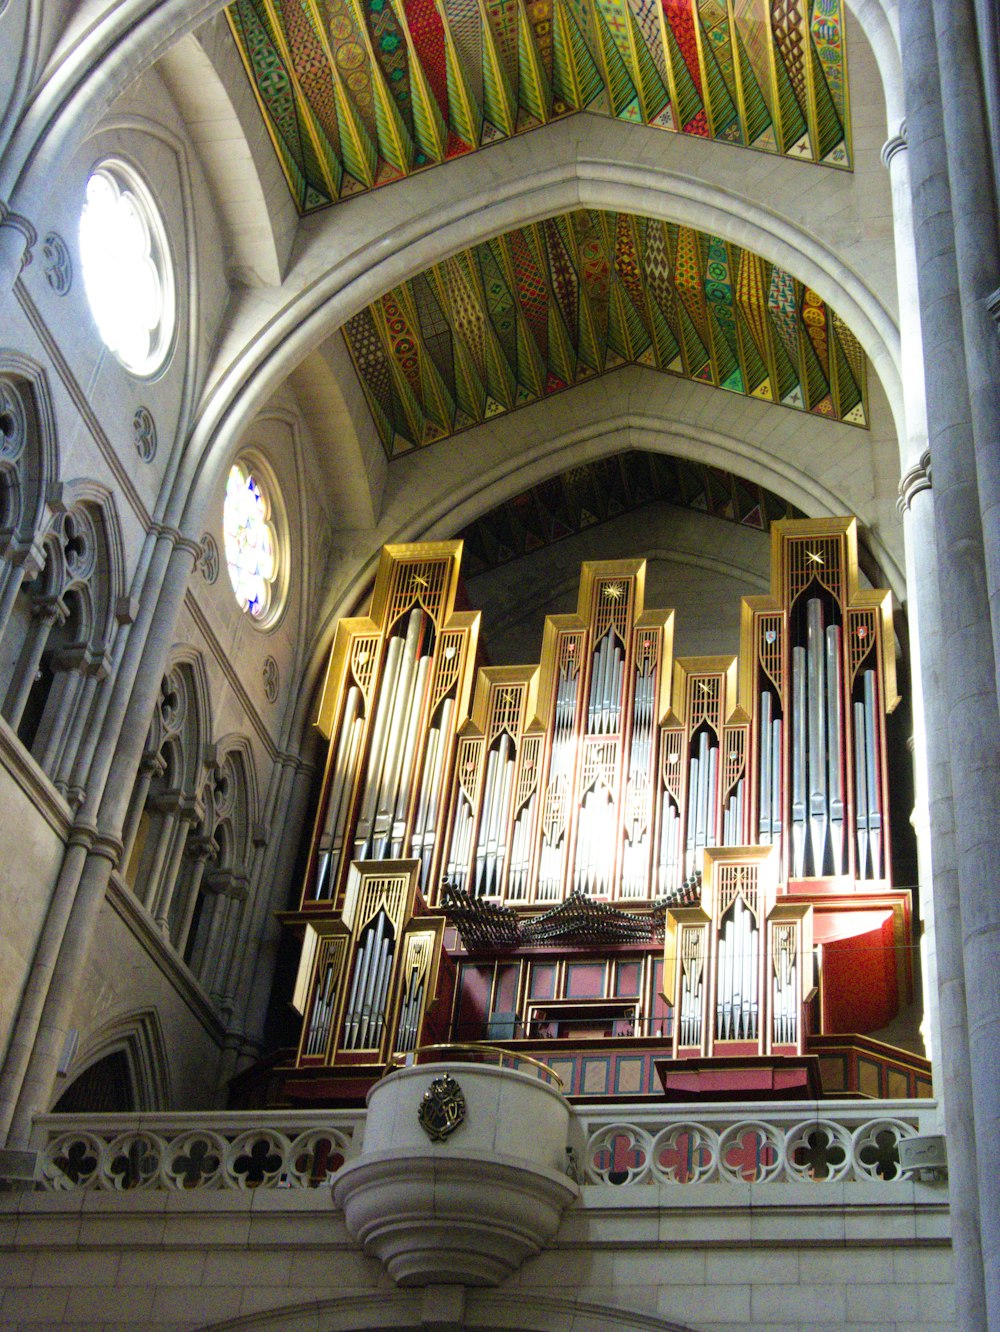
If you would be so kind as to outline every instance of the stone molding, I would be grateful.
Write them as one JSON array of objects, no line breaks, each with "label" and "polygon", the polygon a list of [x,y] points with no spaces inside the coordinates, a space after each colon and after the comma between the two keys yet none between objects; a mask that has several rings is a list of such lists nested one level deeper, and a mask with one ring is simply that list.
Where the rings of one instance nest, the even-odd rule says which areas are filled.
[{"label": "stone molding", "polygon": [[901,515],[911,508],[914,498],[921,492],[932,488],[931,454],[929,449],[924,449],[917,463],[913,464],[902,476],[899,483],[899,497],[897,501],[897,507]]},{"label": "stone molding", "polygon": [[404,1151],[365,1156],[341,1169],[334,1184],[334,1199],[343,1209],[348,1230],[368,1254],[377,1255],[391,1278],[400,1286],[452,1285],[489,1286],[500,1284],[555,1236],[564,1208],[580,1195],[577,1186],[565,1175],[518,1161],[488,1160],[476,1153],[445,1154],[428,1149],[418,1156]]},{"label": "stone molding", "polygon": [[886,169],[890,169],[892,160],[899,152],[908,149],[907,124],[905,118],[900,122],[896,133],[888,138],[882,147],[880,155],[882,162]]}]

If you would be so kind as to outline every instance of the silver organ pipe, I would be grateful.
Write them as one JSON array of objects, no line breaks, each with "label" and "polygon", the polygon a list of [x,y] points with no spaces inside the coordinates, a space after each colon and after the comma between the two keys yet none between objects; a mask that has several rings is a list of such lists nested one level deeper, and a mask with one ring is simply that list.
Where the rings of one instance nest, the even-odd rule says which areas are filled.
[{"label": "silver organ pipe", "polygon": [[759,731],[758,736],[759,756],[758,811],[758,839],[761,844],[772,844],[772,757],[771,734],[772,720],[771,716],[772,698],[770,691],[765,690],[760,693],[759,706]]},{"label": "silver organ pipe", "polygon": [[876,711],[876,683],[874,670],[866,670],[864,674],[865,744],[869,813],[869,849],[871,858],[872,878],[879,879],[881,875],[883,824],[878,738],[878,723]]},{"label": "silver organ pipe", "polygon": [[661,895],[678,886],[680,823],[680,817],[677,806],[669,790],[664,787],[661,796],[659,878],[659,891]]},{"label": "silver organ pipe", "polygon": [[362,694],[357,685],[352,685],[347,694],[329,791],[326,821],[320,838],[317,871],[313,896],[317,900],[331,895],[336,877],[343,846],[344,830],[350,803],[352,783],[364,722],[361,712]]},{"label": "silver organ pipe", "polygon": [[[770,769],[771,835],[770,844],[780,846],[783,826],[782,745],[782,737],[783,723],[781,717],[775,717],[771,724],[771,749],[772,753]],[[762,743],[766,744],[766,737]]]},{"label": "silver organ pipe", "polygon": [[753,1040],[757,1039],[759,1006],[758,991],[758,931],[754,915],[746,906],[741,896],[737,896],[724,921],[718,940],[718,956],[716,1010],[717,1038],[724,1040]]},{"label": "silver organ pipe", "polygon": [[464,889],[466,884],[474,818],[471,805],[464,791],[460,789],[456,805],[449,858],[446,876],[447,880],[459,889]]},{"label": "silver organ pipe", "polygon": [[490,750],[487,757],[486,779],[475,860],[474,896],[499,896],[507,850],[506,834],[514,771],[516,764],[516,752],[510,733],[503,731],[498,741]]},{"label": "silver organ pipe", "polygon": [[772,1039],[775,1044],[795,1043],[798,1039],[798,972],[794,930],[786,926],[775,930],[774,951],[772,962]]},{"label": "silver organ pipe", "polygon": [[545,804],[555,806],[563,815],[558,819],[547,819],[541,848],[538,893],[539,900],[557,900],[562,884],[562,866],[567,822],[565,811],[568,802],[575,747],[574,727],[579,675],[570,671],[568,665],[561,668],[557,687],[548,791]]},{"label": "silver organ pipe", "polygon": [[655,675],[651,663],[647,657],[635,676],[626,806],[627,814],[622,870],[622,896],[638,899],[647,895],[649,845],[649,820],[646,799],[653,756],[654,697]]},{"label": "silver organ pipe", "polygon": [[699,1045],[702,1037],[702,992],[704,977],[703,933],[686,932],[683,937],[683,947],[679,1026],[679,1043],[684,1046]]},{"label": "silver organ pipe", "polygon": [[380,1039],[394,951],[394,936],[392,926],[384,911],[380,912],[365,928],[356,948],[356,963],[344,1019],[342,1048],[349,1050],[367,1049],[377,1045]]},{"label": "silver organ pipe", "polygon": [[841,629],[837,624],[826,627],[827,732],[828,742],[828,791],[832,861],[832,873],[838,877],[842,874],[844,858],[844,809],[842,775],[842,698]]},{"label": "silver organ pipe", "polygon": [[336,995],[336,972],[332,961],[327,961],[319,978],[317,979],[308,1032],[303,1048],[303,1053],[308,1056],[315,1056],[323,1053],[326,1048]]},{"label": "silver organ pipe", "polygon": [[858,878],[881,878],[882,832],[881,788],[878,752],[878,725],[876,710],[875,672],[867,669],[862,676],[863,700],[854,702],[855,784],[855,803],[858,859],[857,866]]},{"label": "silver organ pipe", "polygon": [[392,708],[389,700],[394,699],[403,648],[403,639],[396,634],[387,643],[381,688],[373,724],[363,796],[355,836],[354,859],[363,859],[369,856],[379,792],[379,785],[385,757],[385,750]]},{"label": "silver organ pipe", "polygon": [[744,778],[740,777],[734,784],[727,800],[724,813],[723,845],[730,846],[743,845]]},{"label": "silver organ pipe", "polygon": [[389,858],[397,858],[402,854],[406,830],[406,823],[419,749],[420,731],[429,676],[433,663],[430,655],[423,655],[418,661],[414,681],[414,687],[409,702],[409,714],[399,770],[395,781],[396,793]]},{"label": "silver organ pipe", "polygon": [[826,837],[829,814],[827,804],[826,693],[825,648],[823,625],[823,603],[817,598],[810,598],[807,605],[808,771],[810,849],[812,874],[820,876],[824,873]]},{"label": "silver organ pipe", "polygon": [[367,989],[368,975],[371,965],[372,954],[375,948],[375,930],[373,926],[369,926],[356,946],[354,971],[344,1018],[344,1047],[349,1049],[356,1048],[356,1041],[361,1014],[362,998]]},{"label": "silver organ pipe", "polygon": [[415,965],[411,970],[400,1010],[395,1049],[403,1054],[415,1049],[417,1040],[419,1017],[423,1001],[424,977]]},{"label": "silver organ pipe", "polygon": [[805,872],[806,840],[806,664],[806,648],[797,645],[792,652],[792,875],[797,878],[803,877]]},{"label": "silver organ pipe", "polygon": [[688,817],[687,850],[684,876],[689,877],[701,867],[701,852],[708,846],[714,846],[717,842],[715,830],[717,798],[717,776],[718,746],[711,743],[709,733],[706,727],[698,733],[697,754],[692,757],[689,764]]},{"label": "silver organ pipe", "polygon": [[[433,763],[428,762],[425,768],[424,789],[426,793],[426,813],[423,821],[421,850],[423,883],[427,884],[430,872],[431,861],[437,840],[443,774],[452,736],[455,711],[455,699],[449,695],[440,706],[438,724],[431,730],[431,738],[434,744]],[[429,768],[430,774],[429,786],[426,774]]]},{"label": "silver organ pipe", "polygon": [[[410,611],[396,686],[392,697],[391,716],[385,748],[385,761],[379,784],[372,841],[374,858],[385,858],[390,855],[393,817],[405,767],[412,764],[413,754],[406,752],[411,711],[415,705],[414,693],[421,646],[428,617],[418,607]],[[422,703],[422,698],[415,701],[418,708]]]}]

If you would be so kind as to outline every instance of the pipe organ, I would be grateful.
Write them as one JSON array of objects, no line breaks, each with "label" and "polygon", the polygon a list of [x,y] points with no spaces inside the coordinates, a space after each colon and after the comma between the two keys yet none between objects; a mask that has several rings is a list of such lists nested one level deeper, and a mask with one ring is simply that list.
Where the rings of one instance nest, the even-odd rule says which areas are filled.
[{"label": "pipe organ", "polygon": [[[908,940],[909,897],[891,890],[884,716],[897,702],[889,593],[859,586],[854,519],[774,523],[771,594],[742,600],[741,655],[673,659],[673,611],[646,608],[644,561],[584,564],[576,613],[547,617],[539,665],[475,669],[479,615],[457,609],[460,542],[385,548],[368,615],[340,622],[319,713],[330,744],[300,909],[285,918],[304,937],[295,1003],[304,1016],[297,1069],[376,1068],[436,1036],[496,1034],[533,1049],[573,1037],[655,1042],[669,1059],[805,1055],[809,1039],[851,1010],[823,984],[826,975],[849,987],[843,940],[897,954]],[[884,1009],[887,1022],[910,982],[900,954],[880,971],[883,1000],[865,1009],[869,1026]],[[635,993],[621,991],[620,976],[634,978]]]}]

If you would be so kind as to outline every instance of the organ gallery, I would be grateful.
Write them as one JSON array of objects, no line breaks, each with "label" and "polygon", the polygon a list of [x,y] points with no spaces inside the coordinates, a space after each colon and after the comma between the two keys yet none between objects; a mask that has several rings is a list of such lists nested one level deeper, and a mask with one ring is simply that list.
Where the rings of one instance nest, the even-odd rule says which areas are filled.
[{"label": "organ gallery", "polygon": [[885,718],[898,703],[890,594],[860,585],[854,518],[773,523],[770,593],[742,599],[739,656],[674,657],[674,612],[646,605],[642,559],[584,564],[576,611],[546,618],[538,664],[493,667],[479,663],[480,615],[460,607],[461,542],[385,547],[367,615],[340,621],[317,720],[329,746],[301,901],[283,920],[300,944],[294,1006],[303,1017],[297,1052],[276,1069],[281,1096],[300,1105],[358,1101],[385,1070],[442,1043],[487,1043],[553,1069],[569,1094],[727,1099],[835,1094],[929,1096],[928,1063],[867,1034],[886,1027],[912,993],[910,897],[892,882]]}]

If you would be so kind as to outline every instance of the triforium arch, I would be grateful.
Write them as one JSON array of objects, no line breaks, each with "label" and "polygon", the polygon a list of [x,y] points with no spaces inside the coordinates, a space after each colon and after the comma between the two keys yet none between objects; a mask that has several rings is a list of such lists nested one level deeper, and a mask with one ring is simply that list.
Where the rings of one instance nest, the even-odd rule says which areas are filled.
[{"label": "triforium arch", "polygon": [[125,822],[121,863],[125,881],[149,912],[164,935],[176,943],[179,933],[175,896],[192,830],[202,816],[206,747],[212,729],[208,682],[203,660],[197,652],[183,648],[175,652],[161,682],[159,695]]},{"label": "triforium arch", "polygon": [[79,803],[86,775],[79,767],[85,728],[110,672],[125,582],[125,561],[115,498],[105,487],[84,480],[62,486],[52,515],[38,542],[43,558],[31,580],[19,577],[7,628],[8,652],[3,709],[4,717],[64,794]]}]

